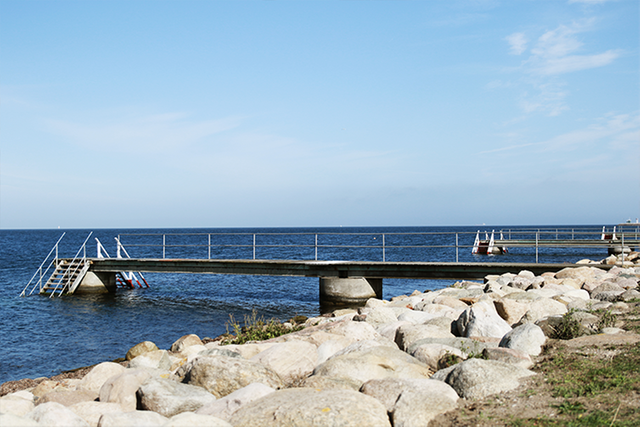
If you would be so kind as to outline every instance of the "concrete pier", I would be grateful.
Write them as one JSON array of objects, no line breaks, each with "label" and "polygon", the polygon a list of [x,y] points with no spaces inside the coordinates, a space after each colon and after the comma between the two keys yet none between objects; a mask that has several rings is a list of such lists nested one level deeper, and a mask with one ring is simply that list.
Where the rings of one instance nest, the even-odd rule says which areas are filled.
[{"label": "concrete pier", "polygon": [[364,305],[369,298],[375,298],[382,299],[382,279],[378,278],[320,278],[319,285],[319,299],[321,305]]}]

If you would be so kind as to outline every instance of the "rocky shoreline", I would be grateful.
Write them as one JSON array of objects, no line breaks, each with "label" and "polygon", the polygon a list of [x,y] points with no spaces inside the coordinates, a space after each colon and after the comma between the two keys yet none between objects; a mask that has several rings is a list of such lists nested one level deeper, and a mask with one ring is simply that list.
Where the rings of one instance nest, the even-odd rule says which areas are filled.
[{"label": "rocky shoreline", "polygon": [[[615,318],[639,302],[640,257],[633,251],[623,259],[613,256],[597,263],[582,261],[582,266],[536,276],[527,271],[486,277],[484,283],[461,282],[434,292],[418,292],[387,300],[371,299],[358,310],[336,310],[330,315],[305,320],[303,329],[263,341],[224,345],[223,340],[205,341],[194,335],[181,336],[169,349],[158,349],[154,343],[143,342],[130,349],[122,363],[106,362],[47,379],[25,380],[3,384],[0,389],[0,426],[164,426],[168,427],[187,426],[409,426],[446,425],[446,415],[470,402],[508,393],[540,374],[533,371],[550,340],[561,339],[577,342],[587,337],[612,346],[640,343],[640,335],[621,329]],[[598,268],[598,264],[614,265],[610,270]]]}]

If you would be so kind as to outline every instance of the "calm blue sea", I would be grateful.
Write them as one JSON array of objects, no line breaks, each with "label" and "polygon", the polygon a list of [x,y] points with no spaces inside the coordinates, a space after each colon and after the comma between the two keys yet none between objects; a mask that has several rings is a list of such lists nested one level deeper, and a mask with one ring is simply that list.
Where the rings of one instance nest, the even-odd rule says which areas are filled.
[{"label": "calm blue sea", "polygon": [[[253,309],[266,318],[287,319],[297,314],[312,316],[320,314],[317,278],[174,274],[144,274],[151,288],[128,290],[119,289],[115,295],[48,297],[39,296],[19,297],[20,293],[61,234],[67,232],[60,245],[60,257],[73,257],[91,230],[0,230],[0,318],[2,334],[0,349],[0,383],[11,380],[54,375],[62,371],[123,357],[131,346],[145,340],[153,341],[161,348],[167,348],[182,335],[194,333],[202,337],[215,337],[225,332],[229,314],[240,320]],[[387,261],[456,261],[456,232],[459,246],[457,253],[459,261],[535,262],[535,250],[531,248],[513,249],[507,254],[493,257],[470,255],[476,230],[507,229],[507,227],[476,227],[363,227],[313,228],[211,229],[96,230],[89,241],[87,256],[96,257],[96,236],[112,256],[116,254],[115,237],[119,236],[132,257],[141,256],[162,257],[164,238],[166,258],[252,258],[255,233],[256,258],[313,259],[318,243],[318,260],[367,260],[382,261],[384,240],[384,256]],[[397,280],[384,280],[384,298],[419,290],[436,289],[450,285],[453,281]],[[585,250],[549,249],[538,254],[540,262],[573,262],[586,257],[597,259],[607,256],[604,250]],[[598,229],[594,226],[562,226],[566,233]],[[514,231],[537,227],[509,227]],[[405,248],[392,246],[418,246]]]}]

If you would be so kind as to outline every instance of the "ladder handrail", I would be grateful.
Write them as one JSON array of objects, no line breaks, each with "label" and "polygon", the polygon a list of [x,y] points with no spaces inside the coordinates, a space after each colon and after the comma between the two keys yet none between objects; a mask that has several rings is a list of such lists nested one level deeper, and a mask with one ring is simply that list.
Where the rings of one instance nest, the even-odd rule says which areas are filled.
[{"label": "ladder handrail", "polygon": [[49,263],[49,264],[45,270],[45,275],[51,267],[51,265],[55,263],[57,266],[58,252],[58,246],[63,237],[65,236],[66,232],[63,233],[54,245],[48,254],[44,259],[41,264],[31,278],[19,296],[25,296],[27,289],[31,284],[35,277],[40,273],[40,278],[37,283],[34,284],[29,294],[30,295],[32,294],[35,288],[36,284],[40,284],[40,290],[42,287],[42,279],[43,275],[42,268],[55,250],[56,255]]},{"label": "ladder handrail", "polygon": [[[77,272],[79,267],[87,263],[86,250],[86,246],[87,242],[93,233],[93,231],[89,233],[89,234],[70,263],[68,267],[72,267],[79,256],[81,251],[83,252],[83,256],[81,260],[82,262],[77,264],[71,273],[68,268],[63,275],[62,279],[56,286],[52,292],[49,298],[53,297],[60,286],[64,281],[64,277],[67,276],[69,277]],[[64,291],[65,286],[60,290],[59,296],[61,296]]]}]

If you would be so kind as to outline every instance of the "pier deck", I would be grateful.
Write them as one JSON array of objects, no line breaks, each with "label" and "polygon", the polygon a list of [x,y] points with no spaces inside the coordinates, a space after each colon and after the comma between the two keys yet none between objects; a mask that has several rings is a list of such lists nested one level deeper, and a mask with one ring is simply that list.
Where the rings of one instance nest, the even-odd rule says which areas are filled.
[{"label": "pier deck", "polygon": [[[343,278],[361,277],[381,279],[388,278],[417,279],[441,279],[480,280],[491,274],[517,273],[522,270],[528,270],[537,275],[547,272],[555,272],[568,267],[580,267],[581,265],[565,263],[559,264],[519,263],[475,263],[435,262],[386,262],[340,261],[254,260],[160,259],[101,259],[93,258],[91,262],[90,271],[110,273],[121,271],[131,271],[177,273],[256,275]],[[598,265],[599,268],[607,269],[612,266]]]}]

